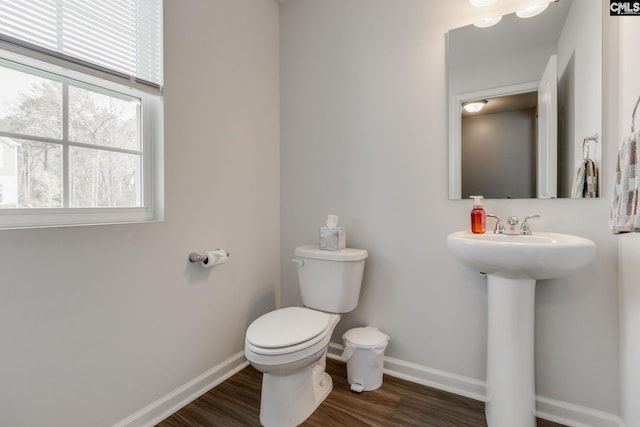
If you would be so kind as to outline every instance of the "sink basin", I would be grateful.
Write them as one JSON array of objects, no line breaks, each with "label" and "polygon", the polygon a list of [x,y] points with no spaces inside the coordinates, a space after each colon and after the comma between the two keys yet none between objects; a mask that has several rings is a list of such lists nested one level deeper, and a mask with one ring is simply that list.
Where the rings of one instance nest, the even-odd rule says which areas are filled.
[{"label": "sink basin", "polygon": [[473,269],[487,274],[488,298],[487,357],[487,386],[485,411],[488,427],[536,427],[534,342],[535,292],[536,280],[555,278],[571,274],[588,264],[595,255],[595,243],[585,238],[559,233],[536,232],[532,235],[475,234],[465,230],[448,235],[447,242],[449,250],[460,262]]},{"label": "sink basin", "polygon": [[571,274],[588,264],[594,256],[596,247],[594,242],[588,239],[567,234],[544,232],[535,232],[531,235],[511,235],[487,233],[483,234],[475,234],[469,231],[460,231],[449,234],[447,241],[450,252],[461,262],[476,271],[500,277],[517,279],[522,278],[527,278],[536,280],[556,278]]}]

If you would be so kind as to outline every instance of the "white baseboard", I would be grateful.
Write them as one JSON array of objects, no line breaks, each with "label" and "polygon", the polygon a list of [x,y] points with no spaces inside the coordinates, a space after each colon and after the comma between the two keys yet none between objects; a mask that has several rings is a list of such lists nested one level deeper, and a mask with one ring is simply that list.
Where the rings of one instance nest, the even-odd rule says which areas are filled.
[{"label": "white baseboard", "polygon": [[213,367],[204,373],[136,412],[123,420],[115,424],[113,427],[152,427],[213,388],[244,368],[249,365],[244,356],[244,352],[241,351]]},{"label": "white baseboard", "polygon": [[618,416],[607,413],[582,406],[566,402],[540,396],[536,396],[536,415],[540,418],[566,425],[573,427],[625,427],[624,421]]},{"label": "white baseboard", "polygon": [[[151,427],[155,425],[249,365],[244,356],[244,352],[239,352],[210,369],[201,375],[176,389],[114,425],[113,427]],[[483,381],[384,356],[384,374],[481,401],[486,401],[486,385]],[[618,416],[589,408],[540,396],[536,396],[536,415],[541,418],[573,427],[625,427],[623,420]],[[329,347],[328,357],[344,361],[341,357],[343,346],[332,342]]]},{"label": "white baseboard", "polygon": [[[454,374],[430,368],[420,365],[385,356],[384,359],[384,373],[394,377],[400,378],[408,381],[460,395],[481,401],[485,401],[486,389],[485,382]],[[328,356],[332,358],[345,361],[339,356],[342,352],[343,346],[335,343],[330,343]]]},{"label": "white baseboard", "polygon": [[[486,401],[486,383],[483,381],[435,369],[385,356],[384,361],[384,373],[388,375],[423,385],[482,401]],[[541,396],[536,396],[536,417],[559,423],[572,427],[625,427],[624,423],[620,417],[611,414],[581,406]],[[341,357],[343,346],[335,343],[330,343],[328,357],[344,361]]]}]

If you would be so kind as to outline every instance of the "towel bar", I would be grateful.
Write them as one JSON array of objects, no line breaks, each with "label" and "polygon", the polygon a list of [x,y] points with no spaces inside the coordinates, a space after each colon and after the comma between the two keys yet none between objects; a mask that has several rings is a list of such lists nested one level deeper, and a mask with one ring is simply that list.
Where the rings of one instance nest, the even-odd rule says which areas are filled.
[{"label": "towel bar", "polygon": [[[589,143],[592,142],[598,143],[599,138],[599,134],[597,133],[591,136],[587,137],[586,136],[583,140],[582,152],[583,156],[583,160],[589,159],[590,147]],[[585,153],[585,149],[586,147],[586,151]]]}]

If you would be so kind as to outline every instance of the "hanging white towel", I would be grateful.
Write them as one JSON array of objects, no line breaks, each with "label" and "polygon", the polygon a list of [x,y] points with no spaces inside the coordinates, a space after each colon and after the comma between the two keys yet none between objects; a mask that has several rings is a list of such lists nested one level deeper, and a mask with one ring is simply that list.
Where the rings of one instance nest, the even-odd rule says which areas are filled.
[{"label": "hanging white towel", "polygon": [[571,198],[582,198],[586,172],[584,162],[581,162],[579,166],[577,167],[571,193]]},{"label": "hanging white towel", "polygon": [[635,132],[627,136],[620,147],[618,153],[616,165],[616,171],[613,202],[610,219],[610,225],[614,234],[629,232],[640,232],[640,215],[638,215],[639,206],[640,174],[640,165],[637,163],[640,158],[640,133]]},{"label": "hanging white towel", "polygon": [[588,158],[583,160],[576,170],[576,175],[574,180],[571,194],[572,198],[595,198],[598,194],[598,172],[597,167],[594,161]]}]

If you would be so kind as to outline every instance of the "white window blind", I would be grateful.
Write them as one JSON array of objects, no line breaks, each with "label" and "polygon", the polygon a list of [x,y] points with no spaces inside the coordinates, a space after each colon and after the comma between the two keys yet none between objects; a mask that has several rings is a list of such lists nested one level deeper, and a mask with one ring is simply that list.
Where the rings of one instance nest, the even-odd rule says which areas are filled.
[{"label": "white window blind", "polygon": [[0,0],[0,42],[49,56],[77,67],[84,71],[88,68],[101,73],[107,73],[130,84],[135,83],[151,88],[160,89],[162,85],[162,0]]}]

